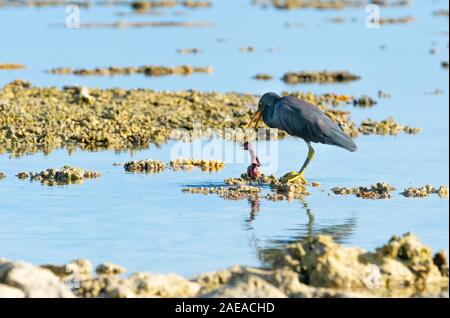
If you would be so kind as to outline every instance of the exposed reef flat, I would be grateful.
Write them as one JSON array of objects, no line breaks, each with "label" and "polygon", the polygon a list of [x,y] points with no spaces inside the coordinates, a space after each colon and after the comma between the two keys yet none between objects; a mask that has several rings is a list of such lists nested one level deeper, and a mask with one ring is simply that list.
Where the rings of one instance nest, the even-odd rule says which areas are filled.
[{"label": "exposed reef flat", "polygon": [[189,75],[195,73],[205,73],[210,74],[214,71],[212,67],[196,67],[188,65],[185,65],[173,67],[146,65],[145,66],[131,67],[108,67],[89,69],[73,69],[69,67],[54,68],[46,71],[48,73],[62,75],[70,74],[82,76],[110,76],[125,75],[142,74],[148,76],[182,75]]},{"label": "exposed reef flat", "polygon": [[285,83],[289,84],[306,83],[323,83],[346,82],[358,80],[360,79],[360,76],[352,74],[347,71],[322,71],[318,72],[310,71],[301,71],[299,72],[288,72],[283,75],[282,79]]},{"label": "exposed reef flat", "polygon": [[176,274],[163,275],[138,272],[125,276],[126,269],[118,265],[106,262],[97,266],[94,275],[92,262],[85,259],[78,259],[62,265],[48,264],[36,266],[26,262],[9,260],[0,258],[0,297],[43,297],[68,298],[79,297],[88,298],[175,297],[238,297],[265,298],[269,297],[284,298],[341,297],[448,297],[448,266],[446,254],[442,251],[433,254],[430,248],[422,244],[414,235],[408,233],[402,236],[394,236],[385,244],[373,251],[367,251],[357,247],[347,247],[334,242],[330,236],[312,236],[302,241],[291,243],[279,249],[262,251],[264,268],[258,268],[236,265],[223,270],[203,273],[191,278],[185,278]]},{"label": "exposed reef flat", "polygon": [[[152,144],[160,145],[170,140],[179,140],[190,141],[196,138],[216,136],[229,140],[242,141],[256,138],[256,132],[244,129],[253,114],[259,98],[249,94],[188,91],[172,92],[165,91],[160,92],[144,89],[99,89],[71,86],[61,88],[51,87],[35,87],[29,82],[16,80],[0,89],[0,153],[9,152],[14,156],[41,151],[47,153],[57,148],[65,147],[69,149],[79,148],[88,150],[101,149],[138,149],[145,148]],[[317,95],[297,92],[292,94],[315,104],[321,109],[347,133],[354,138],[362,134],[396,134],[403,131],[407,133],[417,133],[420,129],[398,124],[391,118],[385,121],[375,122],[370,120],[364,121],[360,127],[350,119],[350,112],[335,107],[344,104],[357,104],[362,102],[358,99],[348,95],[328,94]],[[287,134],[279,129],[274,136],[281,138]],[[261,121],[259,128],[266,127]]]}]

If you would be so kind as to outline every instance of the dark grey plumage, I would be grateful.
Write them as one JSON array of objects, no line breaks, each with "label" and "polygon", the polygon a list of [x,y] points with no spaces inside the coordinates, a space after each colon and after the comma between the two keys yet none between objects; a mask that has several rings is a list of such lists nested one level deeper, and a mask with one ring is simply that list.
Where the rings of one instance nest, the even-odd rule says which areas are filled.
[{"label": "dark grey plumage", "polygon": [[338,125],[316,106],[312,104],[292,96],[281,97],[274,93],[266,93],[261,98],[259,104],[259,110],[265,123],[270,127],[284,130],[289,134],[303,139],[308,143],[313,142],[338,146],[353,152],[358,148],[350,137],[342,131]]}]

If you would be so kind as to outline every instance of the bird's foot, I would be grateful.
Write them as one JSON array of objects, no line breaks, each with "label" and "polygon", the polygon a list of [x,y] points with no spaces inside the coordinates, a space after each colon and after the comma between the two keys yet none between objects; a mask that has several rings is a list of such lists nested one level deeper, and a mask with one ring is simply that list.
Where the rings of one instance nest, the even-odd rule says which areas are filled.
[{"label": "bird's foot", "polygon": [[286,174],[281,178],[281,182],[284,183],[298,183],[303,185],[307,184],[307,181],[304,176],[303,173],[293,171]]}]

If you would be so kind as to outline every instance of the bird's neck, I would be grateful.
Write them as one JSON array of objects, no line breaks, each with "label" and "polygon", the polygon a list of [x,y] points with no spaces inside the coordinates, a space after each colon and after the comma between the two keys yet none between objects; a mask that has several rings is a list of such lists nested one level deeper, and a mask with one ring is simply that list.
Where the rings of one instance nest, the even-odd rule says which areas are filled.
[{"label": "bird's neck", "polygon": [[262,112],[262,116],[265,123],[265,124],[271,128],[281,128],[280,123],[277,112],[275,110],[276,105],[275,103],[269,106],[266,106]]}]

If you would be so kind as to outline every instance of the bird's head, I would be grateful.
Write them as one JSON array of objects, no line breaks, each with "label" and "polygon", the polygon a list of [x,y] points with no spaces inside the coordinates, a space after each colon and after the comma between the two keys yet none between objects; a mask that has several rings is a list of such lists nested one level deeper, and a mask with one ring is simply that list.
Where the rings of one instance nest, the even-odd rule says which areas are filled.
[{"label": "bird's head", "polygon": [[265,93],[260,99],[258,105],[258,109],[255,113],[250,121],[247,125],[247,129],[248,128],[254,123],[254,128],[256,129],[260,120],[263,115],[265,109],[272,107],[275,104],[276,100],[280,98],[281,97],[272,92],[268,92],[270,93]]}]

